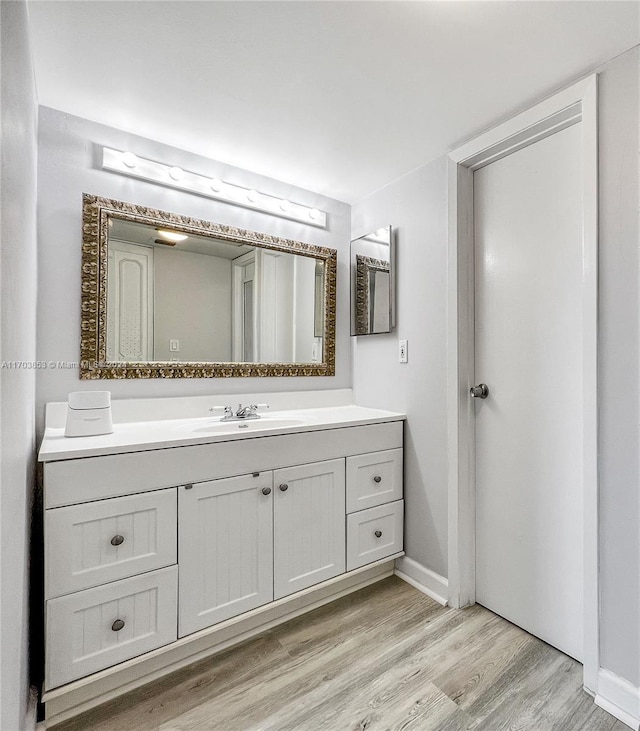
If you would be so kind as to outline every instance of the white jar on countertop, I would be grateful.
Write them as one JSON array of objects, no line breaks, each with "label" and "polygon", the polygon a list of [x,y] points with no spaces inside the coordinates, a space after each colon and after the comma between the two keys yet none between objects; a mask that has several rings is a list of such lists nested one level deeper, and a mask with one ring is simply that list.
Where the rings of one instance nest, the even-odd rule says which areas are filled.
[{"label": "white jar on countertop", "polygon": [[65,437],[77,437],[109,434],[113,432],[111,405],[111,395],[109,391],[81,391],[69,393],[65,433]]}]

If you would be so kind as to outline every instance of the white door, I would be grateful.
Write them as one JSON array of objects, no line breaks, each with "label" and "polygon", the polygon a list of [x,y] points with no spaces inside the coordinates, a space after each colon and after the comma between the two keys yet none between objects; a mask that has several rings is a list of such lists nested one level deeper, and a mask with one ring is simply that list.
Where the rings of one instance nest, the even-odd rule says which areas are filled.
[{"label": "white door", "polygon": [[474,172],[474,220],[476,283],[475,384],[486,383],[490,389],[486,400],[476,399],[476,601],[580,661],[583,651],[582,344],[582,192],[581,144],[582,124],[576,124]]},{"label": "white door", "polygon": [[344,458],[274,471],[274,598],[278,599],[326,580],[345,572],[346,527],[345,518],[345,463]]},{"label": "white door", "polygon": [[153,360],[153,301],[154,292],[153,281],[154,275],[153,248],[110,239],[108,248],[107,327],[107,357],[109,361],[126,361],[141,362]]},{"label": "white door", "polygon": [[259,360],[256,356],[257,335],[256,328],[256,310],[259,293],[259,289],[256,274],[256,251],[242,255],[233,260],[233,299],[232,338],[233,346],[232,355],[234,362],[255,362]]},{"label": "white door", "polygon": [[273,597],[273,574],[272,471],[257,474],[216,480],[178,487],[179,534],[179,637],[184,636],[272,601]]}]

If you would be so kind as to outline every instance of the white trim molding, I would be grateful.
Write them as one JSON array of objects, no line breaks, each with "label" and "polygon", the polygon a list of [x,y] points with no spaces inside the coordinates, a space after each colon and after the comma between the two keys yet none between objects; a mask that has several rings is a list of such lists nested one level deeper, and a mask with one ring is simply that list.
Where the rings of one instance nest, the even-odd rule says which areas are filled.
[{"label": "white trim molding", "polygon": [[412,559],[405,556],[396,560],[395,575],[435,601],[444,606],[448,605],[448,580]]},{"label": "white trim molding", "polygon": [[582,288],[583,396],[584,407],[582,461],[584,532],[584,687],[594,693],[597,687],[599,666],[598,535],[598,483],[597,344],[598,171],[597,124],[597,76],[592,74],[466,143],[449,154],[448,196],[449,216],[447,348],[448,479],[449,507],[448,513],[449,603],[456,608],[475,602],[475,445],[474,419],[468,394],[474,372],[473,172],[478,169],[574,124],[582,124],[583,198]]},{"label": "white trim molding", "polygon": [[640,731],[640,689],[622,678],[607,670],[601,668],[598,674],[598,691],[595,697],[595,703],[609,713],[635,731]]}]

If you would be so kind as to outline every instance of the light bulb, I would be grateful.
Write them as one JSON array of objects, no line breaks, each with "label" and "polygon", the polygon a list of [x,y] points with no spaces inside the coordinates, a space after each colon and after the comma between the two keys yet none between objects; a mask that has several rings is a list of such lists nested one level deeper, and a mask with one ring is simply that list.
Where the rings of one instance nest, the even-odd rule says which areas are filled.
[{"label": "light bulb", "polygon": [[255,202],[257,199],[258,195],[257,191],[253,190],[249,190],[246,195],[248,201],[251,202]]},{"label": "light bulb", "polygon": [[122,155],[122,162],[126,167],[131,168],[135,168],[138,163],[138,159],[136,155],[131,152],[124,152]]},{"label": "light bulb", "polygon": [[215,192],[220,192],[222,188],[222,181],[216,178],[213,178],[210,182],[210,188]]},{"label": "light bulb", "polygon": [[184,171],[181,168],[177,167],[171,167],[169,170],[169,174],[172,179],[176,181],[178,181],[182,179],[184,175]]},{"label": "light bulb", "polygon": [[280,203],[280,207],[282,211],[286,211],[285,212],[289,210],[291,205],[289,201],[285,199],[283,199]]},{"label": "light bulb", "polygon": [[315,220],[319,217],[319,210],[314,208],[309,210],[309,214],[308,214],[310,219]]},{"label": "light bulb", "polygon": [[188,236],[174,231],[161,229],[157,229],[159,235],[168,240],[174,242],[180,242],[186,240]]}]

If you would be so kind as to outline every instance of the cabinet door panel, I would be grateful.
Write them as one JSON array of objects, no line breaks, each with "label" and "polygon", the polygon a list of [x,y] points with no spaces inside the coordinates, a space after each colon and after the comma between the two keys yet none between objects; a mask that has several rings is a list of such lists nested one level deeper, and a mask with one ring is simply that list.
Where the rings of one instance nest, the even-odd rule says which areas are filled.
[{"label": "cabinet door panel", "polygon": [[177,593],[177,567],[173,566],[47,601],[46,615],[46,688],[51,689],[176,641]]},{"label": "cabinet door panel", "polygon": [[351,571],[357,568],[400,552],[403,548],[403,527],[404,501],[400,500],[395,502],[379,506],[347,515],[347,570]]},{"label": "cabinet door panel", "polygon": [[272,472],[265,472],[257,476],[244,476],[194,484],[192,488],[179,487],[179,598],[179,633],[181,637],[260,606],[273,600],[273,575]]},{"label": "cabinet door panel", "polygon": [[[274,598],[279,599],[345,572],[345,463],[343,459],[339,459],[274,471]],[[280,488],[286,484],[286,491]]]},{"label": "cabinet door panel", "polygon": [[45,511],[45,533],[47,562],[46,585],[46,597],[51,598],[177,563],[177,505],[175,488],[143,494],[97,501],[74,506],[53,509]]},{"label": "cabinet door panel", "polygon": [[391,502],[402,498],[403,490],[403,450],[399,448],[354,456],[347,458],[347,512],[351,513]]}]

